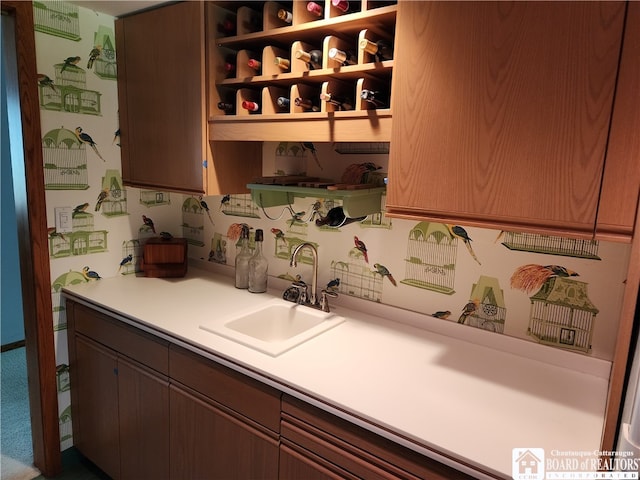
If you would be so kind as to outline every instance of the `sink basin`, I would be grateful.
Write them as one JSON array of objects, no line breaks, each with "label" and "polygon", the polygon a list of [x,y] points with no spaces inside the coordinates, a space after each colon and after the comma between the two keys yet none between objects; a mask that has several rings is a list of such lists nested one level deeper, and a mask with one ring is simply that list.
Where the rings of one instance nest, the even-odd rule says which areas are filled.
[{"label": "sink basin", "polygon": [[200,325],[201,329],[227,338],[273,356],[277,356],[326,331],[345,321],[343,317],[279,299],[275,299],[259,307],[243,311],[228,320],[223,324],[216,324]]}]

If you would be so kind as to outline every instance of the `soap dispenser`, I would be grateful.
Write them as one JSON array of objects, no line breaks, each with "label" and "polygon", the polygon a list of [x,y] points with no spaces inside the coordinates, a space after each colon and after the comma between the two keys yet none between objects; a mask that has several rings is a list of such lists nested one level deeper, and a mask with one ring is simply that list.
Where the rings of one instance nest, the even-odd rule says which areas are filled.
[{"label": "soap dispenser", "polygon": [[255,250],[253,255],[249,261],[249,275],[248,288],[251,293],[262,293],[267,291],[267,280],[268,262],[262,251],[263,237],[263,229],[257,229],[255,233]]},{"label": "soap dispenser", "polygon": [[241,289],[247,289],[249,286],[249,261],[252,255],[249,245],[249,227],[243,223],[240,236],[240,250],[235,258],[235,287]]}]

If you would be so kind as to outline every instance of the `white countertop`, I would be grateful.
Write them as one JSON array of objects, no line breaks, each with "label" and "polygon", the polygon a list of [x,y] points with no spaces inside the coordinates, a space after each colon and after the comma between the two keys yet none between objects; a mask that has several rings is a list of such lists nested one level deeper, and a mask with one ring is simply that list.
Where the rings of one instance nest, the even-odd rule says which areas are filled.
[{"label": "white countertop", "polygon": [[159,334],[386,437],[445,463],[462,468],[446,457],[478,467],[499,477],[512,478],[512,448],[543,448],[547,451],[599,451],[608,382],[609,363],[599,360],[374,303],[347,298],[331,299],[332,311],[347,318],[345,322],[276,357],[268,355],[199,328],[201,324],[222,323],[239,310],[264,303],[281,294],[283,289],[271,290],[266,294],[253,294],[233,288],[233,278],[210,270],[233,271],[202,262],[201,269],[191,264],[186,278],[170,279],[121,276],[63,288],[65,294],[123,316],[124,320]]}]

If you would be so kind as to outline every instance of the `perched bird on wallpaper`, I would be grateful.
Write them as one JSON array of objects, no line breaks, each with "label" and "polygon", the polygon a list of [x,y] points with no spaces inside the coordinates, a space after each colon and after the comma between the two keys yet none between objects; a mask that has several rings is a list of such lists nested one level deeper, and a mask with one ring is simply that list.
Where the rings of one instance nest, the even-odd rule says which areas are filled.
[{"label": "perched bird on wallpaper", "polygon": [[132,254],[127,255],[129,256],[124,257],[121,261],[119,265],[118,272],[119,273],[123,267],[131,263],[133,258]]},{"label": "perched bird on wallpaper", "polygon": [[316,149],[313,143],[311,142],[301,142],[302,148],[303,146],[303,151],[309,150],[311,153],[316,163],[320,169],[320,170],[324,170],[318,158]]},{"label": "perched bird on wallpaper", "polygon": [[54,237],[59,237],[64,241],[66,241],[65,236],[64,238],[63,234],[57,232],[56,227],[49,227],[47,230],[48,236],[53,238]]},{"label": "perched bird on wallpaper", "polygon": [[306,211],[302,211],[300,212],[292,212],[292,217],[288,221],[290,226],[291,226],[296,222],[304,222],[303,217],[305,215]]},{"label": "perched bird on wallpaper", "polygon": [[[117,138],[118,140],[121,134],[120,129],[119,127],[114,133],[114,137],[112,141],[112,144],[116,142]],[[116,144],[119,146],[120,146],[120,143]]]},{"label": "perched bird on wallpaper", "polygon": [[471,255],[480,266],[481,264],[471,246],[471,239],[464,228],[456,225],[446,224],[446,226],[450,233],[453,237],[461,239],[464,243],[468,250]]},{"label": "perched bird on wallpaper", "polygon": [[199,196],[199,198],[200,206],[205,210],[210,221],[212,225],[215,225],[211,216],[210,210],[207,203],[204,200],[202,196]]},{"label": "perched bird on wallpaper", "polygon": [[365,243],[360,240],[357,236],[354,236],[354,238],[355,248],[360,251],[363,255],[365,262],[369,264],[368,259],[367,249]]},{"label": "perched bird on wallpaper", "polygon": [[277,228],[271,228],[271,233],[275,235],[276,244],[279,239],[281,239],[284,243],[286,245],[285,235],[283,231]]},{"label": "perched bird on wallpaper", "polygon": [[90,135],[86,133],[84,133],[82,127],[76,127],[75,132],[76,136],[81,143],[85,143],[89,145],[94,151],[101,160],[106,161],[101,155],[98,150],[94,141]]},{"label": "perched bird on wallpaper", "polygon": [[150,218],[144,215],[142,215],[142,217],[144,224],[145,225],[153,231],[153,233],[157,233],[156,232],[153,220]]},{"label": "perched bird on wallpaper", "polygon": [[374,272],[379,274],[384,277],[387,277],[394,286],[397,286],[397,283],[388,269],[384,266],[378,263],[375,263],[374,266],[375,270]]},{"label": "perched bird on wallpaper", "polygon": [[101,55],[102,47],[101,45],[97,45],[90,51],[89,58],[89,59],[87,63],[87,68],[90,69],[94,66],[93,65],[94,61]]},{"label": "perched bird on wallpaper", "polygon": [[95,211],[99,211],[102,204],[107,197],[109,192],[109,190],[107,189],[103,189],[99,194],[97,198],[97,201],[95,207]]},{"label": "perched bird on wallpaper", "polygon": [[53,81],[46,75],[42,74],[38,74],[37,78],[38,80],[39,85],[43,86],[44,87],[50,87],[55,93],[56,91]]},{"label": "perched bird on wallpaper", "polygon": [[447,311],[438,311],[432,314],[433,317],[441,319],[447,319],[451,315],[451,311],[445,310]]},{"label": "perched bird on wallpaper", "polygon": [[335,278],[335,279],[328,282],[326,287],[328,291],[333,291],[337,290],[340,284],[340,278]]},{"label": "perched bird on wallpaper", "polygon": [[81,57],[79,56],[76,56],[72,57],[67,57],[63,62],[64,64],[61,69],[61,73],[64,72],[67,67],[77,65],[81,59]]},{"label": "perched bird on wallpaper", "polygon": [[522,291],[528,294],[532,292],[537,291],[541,288],[546,281],[553,277],[561,277],[580,276],[577,272],[570,270],[563,266],[557,265],[548,265],[544,266],[535,264],[527,264],[516,269],[510,280],[511,287]]},{"label": "perched bird on wallpaper", "polygon": [[85,203],[83,204],[77,205],[74,209],[72,213],[72,218],[79,214],[80,213],[84,212],[89,207],[89,203]]},{"label": "perched bird on wallpaper", "polygon": [[84,276],[87,281],[93,280],[97,280],[102,278],[97,272],[93,271],[87,266],[85,266],[82,271],[83,276]]},{"label": "perched bird on wallpaper", "polygon": [[223,196],[220,202],[220,206],[219,208],[221,211],[223,207],[229,203],[230,199],[230,194],[229,196],[228,194]]},{"label": "perched bird on wallpaper", "polygon": [[478,299],[474,299],[466,304],[463,309],[462,313],[458,320],[458,323],[464,324],[468,316],[472,314],[477,310],[479,303]]},{"label": "perched bird on wallpaper", "polygon": [[163,231],[159,233],[160,238],[165,241],[169,241],[169,240],[173,239],[173,235],[169,232]]}]

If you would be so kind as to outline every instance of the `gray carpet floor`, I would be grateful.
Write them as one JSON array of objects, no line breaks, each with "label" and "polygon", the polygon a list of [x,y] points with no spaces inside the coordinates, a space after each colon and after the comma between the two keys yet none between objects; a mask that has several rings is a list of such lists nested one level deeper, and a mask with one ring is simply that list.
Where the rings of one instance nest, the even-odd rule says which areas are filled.
[{"label": "gray carpet floor", "polygon": [[31,427],[29,410],[25,348],[21,347],[1,353],[0,364],[0,403],[1,428],[0,443],[1,456],[0,461],[1,470],[0,479],[5,480],[30,480],[41,473],[33,465],[33,455],[31,439]]}]

